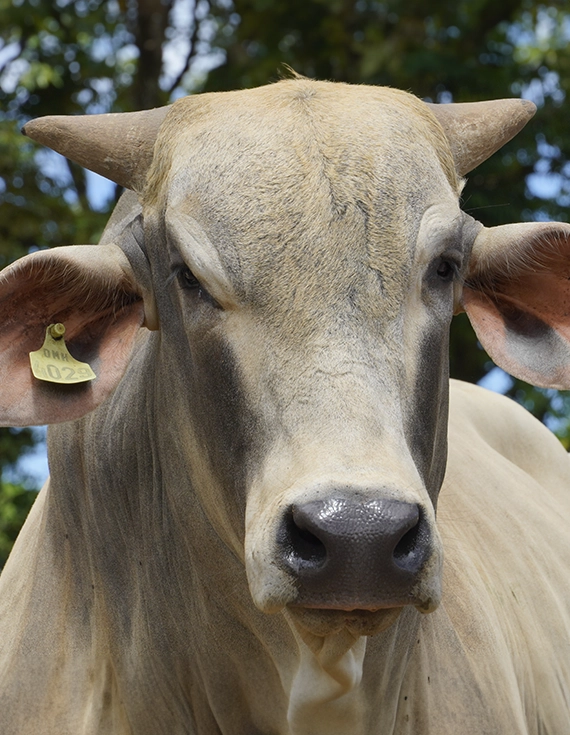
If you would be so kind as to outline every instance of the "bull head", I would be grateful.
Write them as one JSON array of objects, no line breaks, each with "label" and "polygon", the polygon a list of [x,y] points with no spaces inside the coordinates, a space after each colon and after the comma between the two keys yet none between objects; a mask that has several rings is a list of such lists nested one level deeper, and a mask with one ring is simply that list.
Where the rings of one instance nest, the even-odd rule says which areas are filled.
[{"label": "bull head", "polygon": [[[464,175],[508,141],[535,113],[532,103],[514,100],[428,107],[407,94],[293,80],[257,90],[189,98],[163,110],[82,118],[45,118],[25,125],[26,134],[141,195],[142,209],[132,194],[113,216],[102,246],[33,254],[6,271],[0,284],[0,304],[7,314],[17,314],[34,292],[50,320],[71,320],[71,335],[79,351],[98,360],[102,378],[92,386],[63,393],[34,383],[25,370],[26,354],[45,327],[45,318],[4,320],[1,344],[14,345],[5,358],[18,367],[20,402],[2,406],[2,420],[15,424],[71,420],[91,410],[119,385],[140,325],[160,330],[160,337],[145,346],[158,366],[184,375],[185,392],[168,417],[186,437],[182,443],[208,455],[205,461],[186,460],[192,482],[226,487],[223,505],[215,493],[203,500],[206,512],[237,556],[245,556],[250,589],[256,605],[266,613],[290,607],[304,628],[322,636],[347,624],[358,634],[375,632],[392,623],[405,605],[430,612],[440,599],[441,547],[435,522],[436,501],[445,470],[448,376],[446,362],[447,332],[453,312],[466,307],[483,345],[514,374],[542,385],[570,385],[570,352],[562,321],[570,294],[565,263],[570,227],[543,223],[486,229],[458,210],[459,176]],[[88,297],[80,298],[81,283],[89,283]],[[546,287],[537,288],[535,268]],[[237,137],[224,134],[229,125]]]}]

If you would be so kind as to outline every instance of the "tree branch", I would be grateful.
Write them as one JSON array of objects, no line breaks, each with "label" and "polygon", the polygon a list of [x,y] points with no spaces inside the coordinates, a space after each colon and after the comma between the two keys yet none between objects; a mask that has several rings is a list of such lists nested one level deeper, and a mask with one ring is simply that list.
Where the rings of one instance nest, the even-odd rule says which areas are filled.
[{"label": "tree branch", "polygon": [[196,4],[194,7],[194,26],[189,41],[189,48],[184,65],[174,81],[170,86],[167,91],[169,95],[179,86],[184,76],[189,69],[192,61],[196,55],[195,50],[200,27],[200,23],[196,16]]},{"label": "tree branch", "polygon": [[138,0],[138,20],[136,28],[135,39],[139,52],[138,67],[134,85],[135,109],[149,109],[159,106],[164,103],[164,94],[158,85],[162,64],[162,46],[164,42],[168,16],[173,4],[172,0],[163,3],[159,0]]}]

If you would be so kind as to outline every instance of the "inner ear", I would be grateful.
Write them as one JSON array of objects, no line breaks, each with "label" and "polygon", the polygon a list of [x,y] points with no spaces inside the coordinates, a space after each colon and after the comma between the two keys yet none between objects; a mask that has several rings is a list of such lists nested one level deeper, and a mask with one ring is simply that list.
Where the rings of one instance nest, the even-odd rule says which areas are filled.
[{"label": "inner ear", "polygon": [[488,229],[476,240],[471,267],[463,292],[463,303],[481,343],[495,362],[516,377],[542,387],[568,388],[570,384],[570,226],[558,223],[530,223]]},{"label": "inner ear", "polygon": [[[22,425],[68,421],[83,415],[101,403],[118,383],[128,362],[135,337],[144,320],[143,301],[115,249],[110,246],[78,246],[37,253],[23,258],[0,275],[0,375],[2,386],[0,393],[0,421],[5,425]],[[74,358],[91,366],[98,378],[91,382],[66,386],[39,380],[31,374],[29,353],[42,348],[47,326],[59,322],[65,325],[65,344]]]},{"label": "inner ear", "polygon": [[492,229],[503,230],[502,237],[488,238],[487,243],[474,248],[470,270],[465,286],[468,291],[479,293],[495,301],[511,323],[524,320],[523,314],[536,321],[540,321],[553,328],[570,341],[570,227],[557,223],[549,224],[535,223],[527,225],[515,225]]}]

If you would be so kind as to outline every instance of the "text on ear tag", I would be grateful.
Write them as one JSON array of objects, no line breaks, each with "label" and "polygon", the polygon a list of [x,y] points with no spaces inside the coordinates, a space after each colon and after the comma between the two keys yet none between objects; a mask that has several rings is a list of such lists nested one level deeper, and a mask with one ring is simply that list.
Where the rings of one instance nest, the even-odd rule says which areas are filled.
[{"label": "text on ear tag", "polygon": [[58,323],[47,326],[44,343],[41,349],[29,353],[31,367],[33,375],[40,380],[64,384],[73,384],[93,380],[96,376],[89,364],[81,362],[72,357],[68,350],[63,337],[65,333],[65,325]]}]

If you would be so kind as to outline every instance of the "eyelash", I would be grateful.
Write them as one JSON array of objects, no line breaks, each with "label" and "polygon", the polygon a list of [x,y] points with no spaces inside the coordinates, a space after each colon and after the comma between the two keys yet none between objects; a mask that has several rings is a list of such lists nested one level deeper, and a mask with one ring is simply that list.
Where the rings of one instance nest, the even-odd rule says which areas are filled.
[{"label": "eyelash", "polygon": [[197,288],[202,289],[201,284],[189,268],[185,265],[178,265],[173,267],[172,271],[166,282],[166,286],[170,286],[175,280],[178,280],[181,287],[185,289],[192,290]]},{"label": "eyelash", "polygon": [[190,290],[203,290],[199,281],[188,267],[184,266],[180,266],[177,270],[177,276],[180,283],[181,287]]},{"label": "eyelash", "polygon": [[197,297],[203,301],[208,302],[215,307],[220,308],[218,303],[202,285],[190,269],[185,265],[182,264],[174,267],[172,272],[167,281],[167,286],[171,284],[174,280],[178,280],[180,286],[184,291],[196,292]]}]

